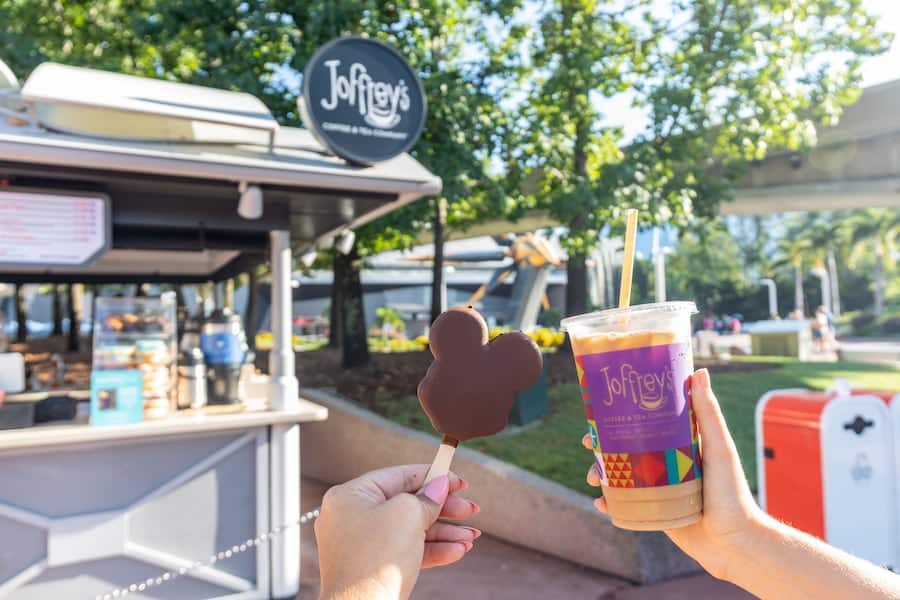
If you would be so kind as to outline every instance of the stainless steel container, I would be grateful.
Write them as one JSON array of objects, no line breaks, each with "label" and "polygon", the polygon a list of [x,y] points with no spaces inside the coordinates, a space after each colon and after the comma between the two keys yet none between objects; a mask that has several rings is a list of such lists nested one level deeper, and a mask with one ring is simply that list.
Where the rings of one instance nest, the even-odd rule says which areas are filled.
[{"label": "stainless steel container", "polygon": [[201,408],[207,404],[207,394],[206,367],[202,350],[198,346],[183,352],[178,366],[177,403],[179,409],[194,408]]}]

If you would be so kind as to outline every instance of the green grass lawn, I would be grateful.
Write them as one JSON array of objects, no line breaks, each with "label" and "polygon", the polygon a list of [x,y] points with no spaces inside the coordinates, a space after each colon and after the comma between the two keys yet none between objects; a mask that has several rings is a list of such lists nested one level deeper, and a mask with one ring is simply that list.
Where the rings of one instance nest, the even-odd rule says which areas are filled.
[{"label": "green grass lawn", "polygon": [[[802,363],[794,360],[777,358],[753,358],[754,361],[779,362],[783,367],[770,370],[713,374],[713,385],[737,444],[751,488],[756,488],[755,459],[754,411],[757,400],[768,390],[787,388],[826,389],[838,378],[848,378],[855,387],[891,390],[900,390],[900,371],[889,367],[857,363]],[[581,447],[580,440],[586,429],[580,396],[576,384],[563,384],[550,389],[551,414],[542,422],[514,433],[506,433],[486,439],[470,441],[466,445],[556,481],[577,491],[594,494],[584,481],[585,473],[591,462],[590,453]],[[397,422],[424,431],[433,432],[427,418],[421,410],[415,397],[395,398],[378,397],[375,402],[376,411]]]}]

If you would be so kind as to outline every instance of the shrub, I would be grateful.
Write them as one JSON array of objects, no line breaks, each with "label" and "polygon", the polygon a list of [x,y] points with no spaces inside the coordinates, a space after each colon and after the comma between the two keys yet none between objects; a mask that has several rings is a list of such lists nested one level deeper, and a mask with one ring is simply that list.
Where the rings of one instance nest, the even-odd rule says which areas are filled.
[{"label": "shrub", "polygon": [[428,342],[422,335],[412,341],[402,337],[387,338],[381,337],[368,337],[369,349],[374,352],[385,353],[420,351],[426,348],[422,341]]},{"label": "shrub", "polygon": [[855,335],[864,335],[868,333],[871,326],[877,318],[871,313],[863,313],[853,318],[851,322],[852,330]]},{"label": "shrub", "polygon": [[385,306],[376,309],[376,316],[373,323],[374,326],[383,329],[386,325],[395,330],[396,331],[403,331],[405,328],[405,324],[398,310],[394,308]]},{"label": "shrub", "polygon": [[893,334],[900,333],[900,315],[892,315],[882,319],[879,323],[878,328],[880,332]]},{"label": "shrub", "polygon": [[494,327],[489,330],[489,339],[492,340],[501,334],[509,332],[511,330],[507,327]]},{"label": "shrub", "polygon": [[562,317],[562,313],[558,309],[552,308],[548,308],[541,313],[538,319],[538,324],[542,326],[555,329],[559,328]]},{"label": "shrub", "polygon": [[549,349],[558,348],[565,341],[565,334],[562,332],[557,332],[547,328],[539,328],[528,333],[529,337],[542,349]]}]

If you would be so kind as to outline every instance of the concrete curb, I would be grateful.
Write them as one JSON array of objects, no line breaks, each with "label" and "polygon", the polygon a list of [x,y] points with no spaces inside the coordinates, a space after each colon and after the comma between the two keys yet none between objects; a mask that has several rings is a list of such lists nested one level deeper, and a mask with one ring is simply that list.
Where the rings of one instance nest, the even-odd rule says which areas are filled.
[{"label": "concrete curb", "polygon": [[[593,508],[592,499],[527,471],[462,446],[457,452],[453,468],[472,485],[466,494],[481,505],[482,512],[471,520],[473,525],[498,538],[638,583],[651,583],[698,572],[701,568],[672,544],[663,533],[621,531]],[[406,463],[430,463],[439,443],[438,438],[403,427],[359,407],[330,391],[318,389],[303,389],[302,397],[329,407],[328,421],[304,425],[301,437],[302,475],[328,483],[340,483],[375,468]]]}]

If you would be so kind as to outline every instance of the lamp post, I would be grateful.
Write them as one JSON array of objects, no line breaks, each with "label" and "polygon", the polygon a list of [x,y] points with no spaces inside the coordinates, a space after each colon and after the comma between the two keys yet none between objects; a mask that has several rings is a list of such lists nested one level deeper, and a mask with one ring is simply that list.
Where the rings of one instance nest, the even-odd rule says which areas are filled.
[{"label": "lamp post", "polygon": [[441,312],[445,311],[449,308],[448,299],[448,286],[447,281],[448,275],[455,273],[455,267],[452,265],[445,265],[443,268],[443,276],[441,280],[440,293],[440,300]]},{"label": "lamp post", "polygon": [[775,318],[779,315],[777,297],[777,290],[775,281],[770,278],[760,278],[760,284],[765,285],[768,289],[768,298],[770,318]]},{"label": "lamp post", "polygon": [[665,256],[671,252],[670,247],[661,247],[660,240],[660,227],[655,227],[653,231],[652,246],[652,260],[654,268],[654,288],[656,302],[666,302],[666,285],[665,262]]}]

